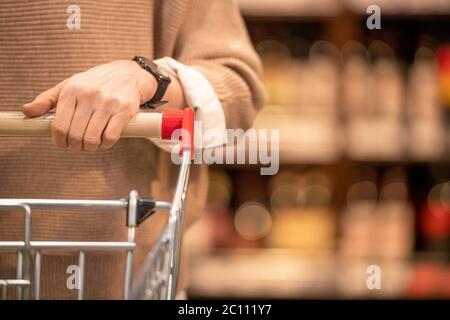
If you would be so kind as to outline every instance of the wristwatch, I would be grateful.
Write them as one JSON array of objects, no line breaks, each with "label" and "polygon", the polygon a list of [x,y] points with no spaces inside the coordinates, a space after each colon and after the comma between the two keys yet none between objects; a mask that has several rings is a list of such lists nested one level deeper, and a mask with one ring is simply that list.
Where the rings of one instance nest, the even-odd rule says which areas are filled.
[{"label": "wristwatch", "polygon": [[144,108],[154,108],[160,105],[167,103],[167,101],[162,101],[163,96],[164,96],[171,81],[170,77],[161,73],[157,65],[152,61],[143,57],[139,56],[135,56],[132,60],[138,63],[141,67],[152,75],[156,79],[157,83],[157,87],[156,91],[154,95],[151,99],[144,103],[139,107]]}]

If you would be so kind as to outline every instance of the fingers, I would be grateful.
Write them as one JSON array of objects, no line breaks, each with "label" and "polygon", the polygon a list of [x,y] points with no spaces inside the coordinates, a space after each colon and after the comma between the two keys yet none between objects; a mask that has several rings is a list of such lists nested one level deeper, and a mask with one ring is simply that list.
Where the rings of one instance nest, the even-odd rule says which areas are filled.
[{"label": "fingers", "polygon": [[63,89],[58,100],[55,119],[52,125],[52,135],[54,144],[63,148],[68,147],[74,151],[79,152],[83,150],[90,151],[95,151],[100,147],[103,149],[111,148],[118,141],[123,130],[131,119],[133,114],[130,110],[131,102],[125,99],[121,99],[109,97],[105,98],[101,93],[80,94],[81,90],[74,85],[70,85]]},{"label": "fingers", "polygon": [[140,92],[138,85],[139,75],[135,71],[141,71],[135,64],[119,64],[105,64],[74,75],[53,88],[42,93],[31,103],[24,106],[24,113],[31,116],[40,115],[56,107],[55,119],[52,124],[52,140],[55,145],[62,148],[69,148],[75,151],[93,151],[99,148],[106,149],[111,147],[118,141],[123,130],[133,115],[139,110]]},{"label": "fingers", "polygon": [[61,92],[58,100],[55,115],[55,119],[52,124],[52,140],[55,145],[61,148],[64,148],[68,146],[68,142],[67,138],[72,120],[73,116],[76,106],[77,101],[76,100],[75,91],[68,88],[64,88]]},{"label": "fingers", "polygon": [[132,115],[128,112],[122,112],[114,115],[109,121],[106,128],[103,133],[102,137],[102,141],[100,147],[102,149],[107,149],[112,147],[120,138],[122,132],[132,117]]},{"label": "fingers", "polygon": [[90,120],[83,139],[83,144],[84,150],[89,151],[94,151],[98,149],[101,144],[102,140],[102,135],[106,127],[111,116],[110,108],[102,108],[99,110],[95,110]]},{"label": "fingers", "polygon": [[83,140],[85,132],[88,126],[89,121],[93,113],[92,102],[87,100],[83,100],[79,103],[77,103],[70,126],[67,138],[68,142],[68,146],[75,152],[81,152],[83,149]]},{"label": "fingers", "polygon": [[32,117],[39,116],[44,114],[56,106],[61,90],[64,85],[64,81],[55,86],[45,91],[38,95],[32,102],[25,104],[22,108],[23,113],[27,116]]}]

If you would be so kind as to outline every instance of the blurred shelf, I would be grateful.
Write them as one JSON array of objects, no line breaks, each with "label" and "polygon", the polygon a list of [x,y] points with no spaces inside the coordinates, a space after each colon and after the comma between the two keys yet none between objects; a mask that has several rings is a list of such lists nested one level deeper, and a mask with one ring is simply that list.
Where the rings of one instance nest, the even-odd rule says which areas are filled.
[{"label": "blurred shelf", "polygon": [[318,283],[314,280],[319,276],[312,273],[319,271],[323,278],[329,278],[333,262],[332,257],[326,254],[319,256],[320,258],[306,260],[300,257],[282,251],[272,250],[230,250],[218,254],[198,256],[189,260],[194,263],[190,267],[190,289],[191,295],[213,297],[257,297],[278,298],[297,297],[302,295],[317,296],[329,295],[332,288],[327,286],[328,280],[324,279]]},{"label": "blurred shelf", "polygon": [[381,9],[381,15],[404,16],[427,16],[446,15],[450,14],[450,1],[436,0],[369,0],[340,0],[346,9],[354,13],[365,15],[367,7],[371,5],[378,5]]},{"label": "blurred shelf", "polygon": [[[396,157],[389,158],[387,157],[367,156],[351,157],[342,153],[336,156],[323,156],[315,155],[311,156],[305,155],[300,155],[296,154],[290,149],[291,155],[287,156],[280,156],[280,161],[279,165],[283,167],[300,166],[333,166],[345,162],[383,167],[386,166],[398,165],[411,167],[440,165],[450,165],[450,159],[447,157],[439,159],[416,159],[404,156],[396,158]],[[248,164],[250,163],[240,164],[235,163],[233,164],[213,164],[213,166],[221,167],[236,170],[253,170],[266,167],[270,165],[254,164]],[[283,154],[283,149],[279,151]]]},{"label": "blurred shelf", "polygon": [[[398,297],[404,294],[409,278],[410,263],[405,258],[351,258],[340,255],[333,251],[310,251],[287,249],[233,249],[207,255],[197,255],[192,257],[190,269],[190,295],[199,297],[262,298],[327,298],[350,297],[373,297],[376,293],[380,297]],[[383,292],[374,293],[366,288],[367,266],[378,263],[384,272],[385,288]]]},{"label": "blurred shelf", "polygon": [[[450,165],[450,159],[434,160],[412,160],[403,158],[401,159],[364,158],[356,159],[343,156],[335,160],[323,159],[303,159],[299,160],[298,158],[285,160],[281,159],[280,163],[280,167],[287,168],[285,167],[306,166],[334,166],[346,161],[353,164],[368,165],[378,167],[393,166],[402,165],[400,166],[414,167],[438,165]],[[254,164],[212,164],[219,168],[226,168],[232,170],[258,170],[262,168],[268,167],[268,165]]]},{"label": "blurred shelf", "polygon": [[329,164],[335,163],[339,157],[342,144],[340,140],[340,129],[335,118],[330,113],[318,114],[315,108],[307,108],[304,110],[295,105],[267,105],[255,120],[254,128],[258,130],[278,130],[279,134],[279,146],[280,162],[285,164],[306,163]]},{"label": "blurred shelf", "polygon": [[[343,161],[360,163],[417,165],[444,164],[450,163],[450,159],[445,141],[450,139],[450,135],[439,140],[444,140],[440,149],[435,146],[439,139],[420,139],[420,136],[410,134],[409,128],[402,123],[396,123],[390,124],[383,119],[375,121],[354,121],[350,124],[338,123],[334,116],[302,113],[297,106],[267,105],[257,117],[253,128],[257,130],[256,135],[248,135],[244,150],[239,151],[245,154],[246,164],[237,164],[235,159],[234,164],[218,164],[231,168],[240,168],[247,169],[265,167],[260,161],[259,154],[260,138],[265,137],[267,150],[263,155],[271,155],[275,146],[279,149],[279,165],[333,165]],[[249,150],[258,150],[257,164],[248,164]],[[278,130],[279,143],[272,144],[271,137],[271,130]],[[221,151],[225,163],[226,148],[224,146]],[[414,140],[415,154],[409,147]],[[230,148],[233,149],[232,155],[237,156],[236,148]],[[442,127],[442,131],[449,130]]]},{"label": "blurred shelf", "polygon": [[413,0],[409,1],[401,0],[323,0],[319,1],[313,0],[239,0],[239,4],[243,15],[247,17],[291,18],[318,18],[335,16],[345,10],[360,15],[368,15],[366,12],[368,6],[373,5],[378,5],[381,9],[381,14],[389,16],[400,17],[429,16],[444,16],[450,14],[450,2],[441,0]]}]

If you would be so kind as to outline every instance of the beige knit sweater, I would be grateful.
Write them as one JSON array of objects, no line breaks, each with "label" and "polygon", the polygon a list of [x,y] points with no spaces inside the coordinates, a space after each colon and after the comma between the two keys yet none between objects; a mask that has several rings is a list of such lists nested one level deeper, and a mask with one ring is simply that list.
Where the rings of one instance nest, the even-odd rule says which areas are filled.
[{"label": "beige knit sweater", "polygon": [[[0,0],[0,111],[18,111],[23,104],[30,101],[38,94],[73,74],[116,59],[129,59],[135,55],[142,55],[153,59],[170,56],[203,72],[217,93],[224,109],[228,127],[248,128],[265,98],[260,79],[261,73],[260,62],[251,46],[235,2],[230,0],[38,0]],[[131,189],[136,189],[141,195],[170,200],[178,168],[171,163],[169,155],[159,150],[146,140],[123,140],[110,150],[77,154],[53,147],[48,138],[1,138],[0,143],[0,198],[84,198],[113,199],[126,197]],[[32,240],[125,240],[125,215],[109,212],[66,210],[33,210]],[[105,252],[86,255],[86,298],[122,298],[124,255]],[[74,298],[77,293],[66,288],[66,267],[77,262],[75,253],[43,252],[42,298]],[[202,212],[207,190],[207,172],[204,166],[193,166],[190,180],[186,226],[190,225]],[[137,268],[142,261],[165,222],[165,214],[156,214],[138,229]],[[0,214],[0,240],[21,240],[23,220],[17,212],[7,212],[3,210]],[[15,258],[13,254],[0,254],[0,279],[15,277]],[[66,27],[68,5],[77,4],[81,10],[81,30],[71,30]]]}]

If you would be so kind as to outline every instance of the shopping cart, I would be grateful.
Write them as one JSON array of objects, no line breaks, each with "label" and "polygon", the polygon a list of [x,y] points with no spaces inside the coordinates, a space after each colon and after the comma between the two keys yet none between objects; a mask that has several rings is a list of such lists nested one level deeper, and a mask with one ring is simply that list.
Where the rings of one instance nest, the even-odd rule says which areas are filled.
[{"label": "shopping cart", "polygon": [[[15,290],[15,299],[27,299],[31,297],[30,290],[33,290],[33,298],[40,299],[41,269],[41,258],[43,250],[68,250],[78,252],[78,299],[84,299],[85,252],[93,250],[118,250],[126,252],[124,290],[124,299],[175,299],[178,278],[183,219],[190,163],[192,159],[194,138],[193,134],[194,112],[190,107],[179,111],[164,111],[160,113],[147,112],[139,113],[129,124],[122,134],[123,138],[153,138],[168,139],[177,138],[180,142],[180,156],[181,160],[176,187],[172,202],[141,198],[136,191],[131,191],[128,199],[112,200],[75,200],[53,199],[0,199],[0,212],[5,209],[20,209],[24,215],[24,237],[22,241],[0,241],[0,250],[17,251],[17,273],[15,279],[0,280],[0,297],[6,299]],[[32,208],[68,208],[66,207],[101,208],[115,210],[123,210],[126,214],[126,226],[128,230],[128,241],[118,242],[80,241],[35,241],[31,240]],[[169,214],[168,221],[158,240],[148,255],[134,283],[132,285],[136,227],[156,210],[167,210]],[[50,136],[53,114],[31,119],[18,112],[0,112],[0,136]],[[29,276],[34,271],[34,280]],[[30,259],[34,259],[33,267]]]}]

